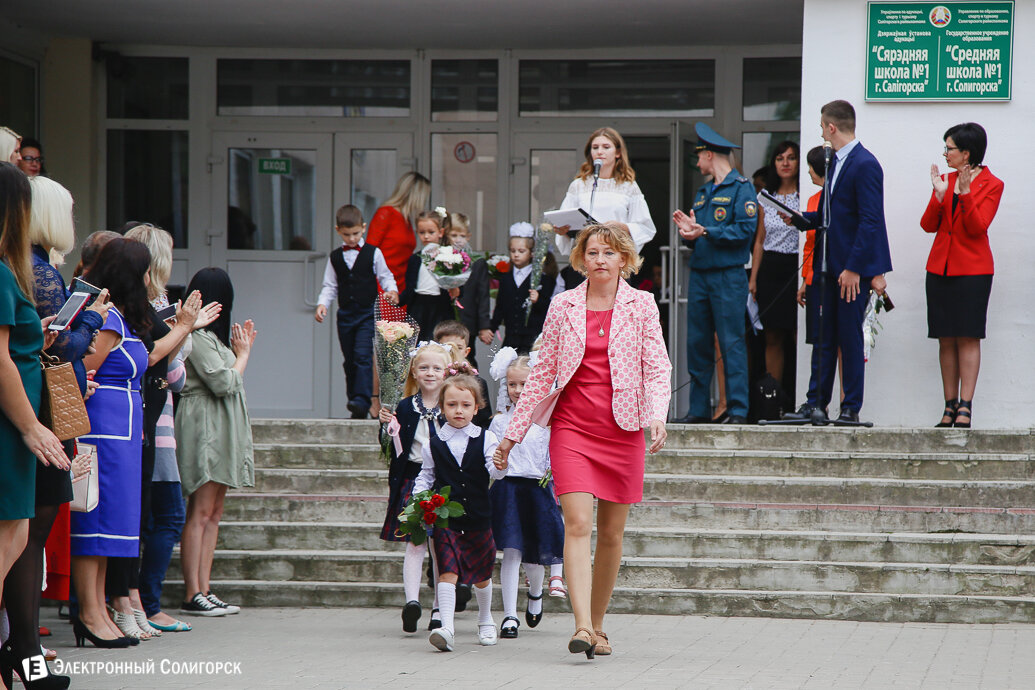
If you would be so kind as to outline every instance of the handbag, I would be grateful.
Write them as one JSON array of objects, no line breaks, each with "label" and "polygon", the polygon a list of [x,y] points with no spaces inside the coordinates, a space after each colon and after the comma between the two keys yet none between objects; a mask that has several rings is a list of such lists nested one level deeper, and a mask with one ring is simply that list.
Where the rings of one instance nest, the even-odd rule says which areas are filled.
[{"label": "handbag", "polygon": [[[70,510],[76,512],[89,512],[95,509],[99,502],[99,473],[96,464],[96,445],[76,443],[76,454],[72,464],[73,478],[72,482],[73,492],[73,499],[70,506]],[[81,471],[85,465],[85,472]]]},{"label": "handbag", "polygon": [[91,428],[85,405],[72,365],[45,353],[41,353],[41,364],[43,375],[42,397],[39,418],[42,423],[53,431],[59,440],[66,441],[88,433]]}]

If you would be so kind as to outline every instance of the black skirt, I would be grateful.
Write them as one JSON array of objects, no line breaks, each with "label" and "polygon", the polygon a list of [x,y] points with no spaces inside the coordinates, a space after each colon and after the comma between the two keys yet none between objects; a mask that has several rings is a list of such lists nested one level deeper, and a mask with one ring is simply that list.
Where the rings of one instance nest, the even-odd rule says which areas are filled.
[{"label": "black skirt", "polygon": [[760,318],[764,329],[795,330],[797,326],[797,314],[796,293],[798,286],[798,275],[799,267],[797,254],[788,254],[770,251],[765,251],[758,269],[756,280],[756,299],[758,303]]},{"label": "black skirt", "polygon": [[986,332],[987,310],[994,275],[941,276],[928,272],[926,282],[928,330],[928,338],[962,337],[984,339]]}]

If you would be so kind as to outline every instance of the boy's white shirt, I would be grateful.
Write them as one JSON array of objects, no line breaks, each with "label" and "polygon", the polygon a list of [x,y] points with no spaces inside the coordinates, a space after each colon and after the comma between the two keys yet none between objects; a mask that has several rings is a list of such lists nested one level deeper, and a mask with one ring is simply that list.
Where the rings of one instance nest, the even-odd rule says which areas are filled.
[{"label": "boy's white shirt", "polygon": [[[499,470],[495,466],[492,457],[499,443],[498,437],[490,431],[484,431],[473,423],[459,429],[448,424],[438,429],[438,437],[445,442],[457,464],[461,464],[469,441],[478,437],[481,433],[485,433],[484,448],[484,460],[491,479],[500,479],[507,475],[508,469]],[[422,447],[422,468],[415,482],[413,490],[414,494],[433,488],[435,480],[435,462],[433,458],[429,442]]]},{"label": "boy's white shirt", "polygon": [[[329,258],[325,268],[321,291],[318,300],[319,304],[329,309],[338,294],[337,275]],[[398,292],[394,276],[388,268],[382,252],[379,248],[375,248],[373,263],[374,272],[383,291],[388,292]],[[359,254],[350,251],[343,254],[344,261],[351,271]],[[360,249],[364,246],[365,241],[361,239],[358,245]]]}]

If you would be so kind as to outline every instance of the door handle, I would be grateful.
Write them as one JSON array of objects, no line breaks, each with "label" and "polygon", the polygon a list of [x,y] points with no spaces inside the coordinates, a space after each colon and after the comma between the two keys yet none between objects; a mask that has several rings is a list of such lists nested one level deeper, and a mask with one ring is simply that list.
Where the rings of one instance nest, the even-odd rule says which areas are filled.
[{"label": "door handle", "polygon": [[661,304],[670,304],[671,300],[669,294],[669,287],[670,265],[671,256],[670,247],[666,246],[660,247],[661,265],[660,297],[658,301]]},{"label": "door handle", "polygon": [[306,306],[314,308],[319,304],[317,300],[312,300],[309,295],[310,277],[310,267],[314,264],[317,259],[325,258],[329,255],[325,253],[308,254],[304,260],[303,269],[303,301]]}]

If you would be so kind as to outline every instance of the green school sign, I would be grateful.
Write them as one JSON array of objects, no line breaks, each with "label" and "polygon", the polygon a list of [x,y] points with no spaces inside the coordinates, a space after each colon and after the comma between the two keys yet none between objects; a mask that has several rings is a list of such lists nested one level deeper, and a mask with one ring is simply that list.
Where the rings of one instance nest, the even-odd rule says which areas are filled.
[{"label": "green school sign", "polygon": [[262,174],[291,175],[291,159],[285,158],[258,158],[259,168],[259,172]]},{"label": "green school sign", "polygon": [[866,101],[1010,101],[1014,1],[993,2],[872,2],[868,4],[866,79]]}]

